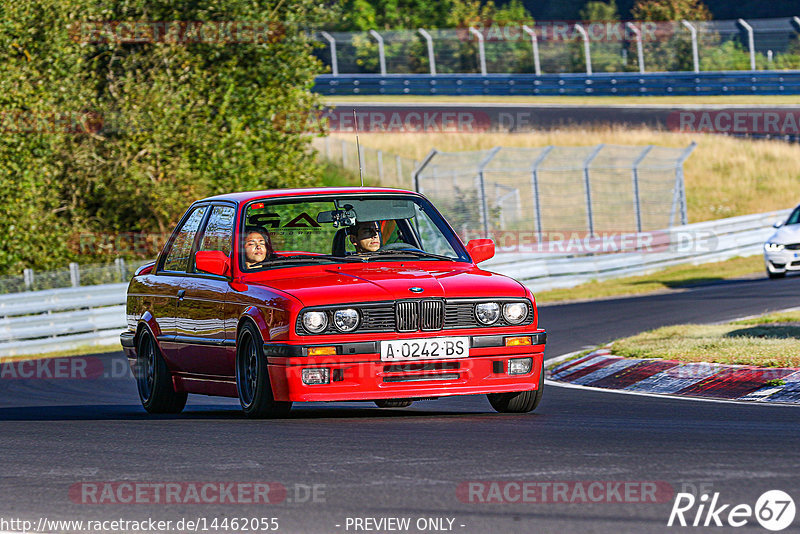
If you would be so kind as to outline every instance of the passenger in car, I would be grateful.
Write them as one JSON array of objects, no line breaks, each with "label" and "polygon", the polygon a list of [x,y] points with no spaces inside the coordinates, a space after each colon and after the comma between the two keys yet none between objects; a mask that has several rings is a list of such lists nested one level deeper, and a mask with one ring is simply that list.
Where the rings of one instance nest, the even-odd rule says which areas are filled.
[{"label": "passenger in car", "polygon": [[351,243],[355,246],[356,253],[361,254],[374,252],[378,251],[381,246],[380,227],[377,221],[370,221],[366,222],[359,222],[354,226],[347,228]]},{"label": "passenger in car", "polygon": [[247,228],[244,243],[245,262],[247,268],[251,268],[256,265],[262,262],[274,253],[268,233],[264,229],[258,228]]}]

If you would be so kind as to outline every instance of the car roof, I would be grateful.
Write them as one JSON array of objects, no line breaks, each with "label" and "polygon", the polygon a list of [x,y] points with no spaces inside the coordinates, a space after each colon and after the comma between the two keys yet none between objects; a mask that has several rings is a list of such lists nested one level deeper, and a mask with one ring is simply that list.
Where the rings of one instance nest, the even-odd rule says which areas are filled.
[{"label": "car roof", "polygon": [[416,192],[406,190],[390,188],[370,187],[321,187],[319,188],[308,188],[278,189],[243,192],[237,192],[219,195],[203,199],[202,201],[217,200],[227,200],[237,202],[246,202],[253,199],[286,197],[297,196],[305,196],[339,194],[370,193],[398,193],[409,194],[419,196]]}]

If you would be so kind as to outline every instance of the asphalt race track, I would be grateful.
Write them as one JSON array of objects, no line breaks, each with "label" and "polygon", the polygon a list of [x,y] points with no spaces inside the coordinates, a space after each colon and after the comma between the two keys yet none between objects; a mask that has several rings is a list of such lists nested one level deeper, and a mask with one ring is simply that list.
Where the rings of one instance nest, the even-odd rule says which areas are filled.
[{"label": "asphalt race track", "polygon": [[[369,404],[314,404],[294,409],[290,420],[252,421],[243,418],[235,401],[191,396],[185,413],[174,417],[149,417],[139,406],[133,379],[121,371],[90,379],[0,379],[1,519],[53,519],[203,520],[262,517],[278,517],[279,532],[353,532],[576,533],[663,532],[689,530],[667,524],[676,491],[719,493],[718,504],[754,504],[763,491],[780,489],[800,500],[800,412],[797,408],[647,397],[549,386],[536,413],[522,416],[493,414],[485,397],[475,396],[419,402],[407,409],[380,410]],[[800,278],[782,280],[747,280],[716,284],[662,295],[540,307],[540,324],[548,330],[548,358],[658,325],[690,321],[713,322],[799,305]],[[107,482],[144,484],[223,482],[277,482],[287,489],[286,500],[275,504],[183,503],[92,504],[84,491]],[[640,502],[639,493],[604,492],[606,502],[588,502],[572,493],[553,502],[474,502],[490,493],[464,493],[463,487],[491,488],[490,481],[514,481],[544,488],[550,483],[571,482],[570,488],[627,482],[629,487],[668,488],[655,494],[657,502]],[[355,519],[411,518],[408,530],[376,529],[376,524]],[[103,356],[106,371],[124,369],[122,352]],[[753,518],[736,532],[766,532]],[[520,492],[510,492],[501,499],[520,500]],[[697,505],[685,514],[688,522],[694,521]],[[422,524],[428,517],[453,520]],[[711,531],[726,532],[734,530],[726,524]]]}]

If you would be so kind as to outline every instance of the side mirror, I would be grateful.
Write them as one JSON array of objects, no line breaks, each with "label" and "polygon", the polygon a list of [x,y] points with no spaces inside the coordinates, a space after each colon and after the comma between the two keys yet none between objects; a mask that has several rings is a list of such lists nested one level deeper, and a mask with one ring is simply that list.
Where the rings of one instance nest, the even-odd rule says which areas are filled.
[{"label": "side mirror", "polygon": [[781,220],[777,221],[773,224],[774,229],[775,228],[781,228],[779,227],[783,226],[783,221],[779,221]]},{"label": "side mirror", "polygon": [[475,263],[479,263],[487,260],[491,258],[495,255],[495,243],[490,239],[475,239],[468,242],[466,247],[468,252]]},{"label": "side mirror", "polygon": [[231,268],[230,258],[220,251],[200,251],[196,253],[195,264],[197,270],[220,276],[229,276]]}]

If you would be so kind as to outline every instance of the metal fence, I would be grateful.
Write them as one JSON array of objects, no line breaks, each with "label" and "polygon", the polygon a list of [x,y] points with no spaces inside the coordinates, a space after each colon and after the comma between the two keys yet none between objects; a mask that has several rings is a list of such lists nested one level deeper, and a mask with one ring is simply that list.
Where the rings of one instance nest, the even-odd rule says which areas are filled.
[{"label": "metal fence", "polygon": [[546,22],[529,25],[516,25],[446,29],[428,29],[356,32],[319,32],[315,36],[323,45],[316,53],[334,76],[341,74],[448,74],[531,73],[535,74],[564,73],[635,72],[761,70],[800,69],[800,17],[742,20],[653,22],[647,21],[621,22]]},{"label": "metal fence", "polygon": [[683,163],[695,147],[693,143],[684,149],[653,146],[640,147],[605,145],[590,147],[495,148],[488,150],[465,152],[440,152],[433,149],[413,174],[414,188],[429,197],[443,213],[462,237],[491,236],[493,232],[534,232],[537,242],[551,240],[555,233],[578,233],[591,236],[606,233],[633,232],[664,228],[687,223],[686,202],[683,175]]},{"label": "metal fence", "polygon": [[419,164],[416,160],[364,146],[360,146],[360,158],[356,143],[342,139],[327,137],[322,138],[318,137],[312,139],[312,144],[320,157],[353,173],[359,173],[359,163],[364,176],[374,185],[409,189],[413,187],[412,174]]},{"label": "metal fence", "polygon": [[35,271],[31,269],[24,269],[20,275],[9,275],[0,277],[0,294],[14,293],[28,291],[39,291],[49,289],[86,286],[104,284],[128,282],[137,268],[153,260],[126,261],[122,258],[117,258],[113,264],[83,264],[71,263],[64,269],[49,271]]}]

